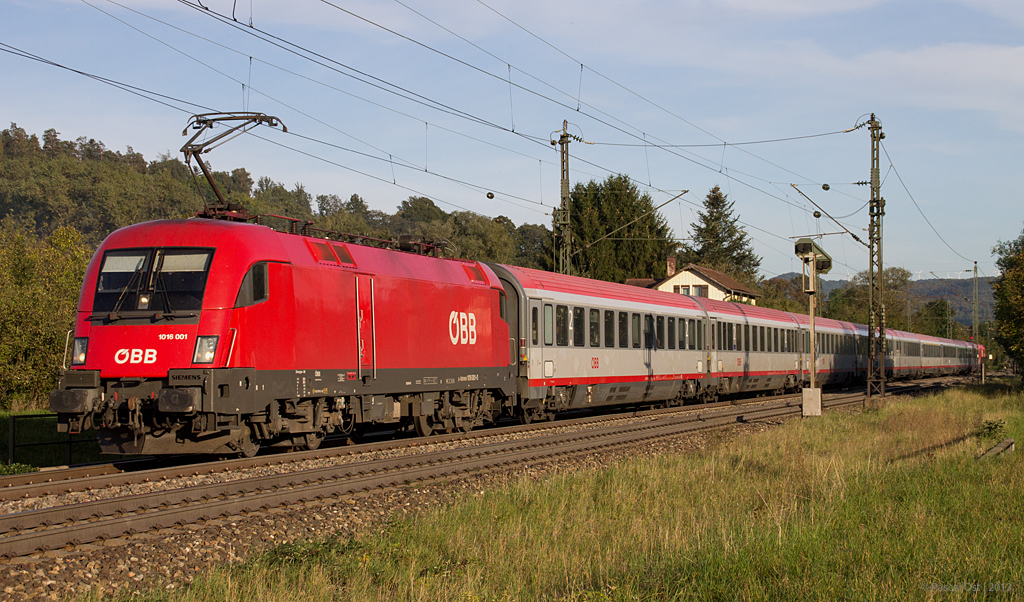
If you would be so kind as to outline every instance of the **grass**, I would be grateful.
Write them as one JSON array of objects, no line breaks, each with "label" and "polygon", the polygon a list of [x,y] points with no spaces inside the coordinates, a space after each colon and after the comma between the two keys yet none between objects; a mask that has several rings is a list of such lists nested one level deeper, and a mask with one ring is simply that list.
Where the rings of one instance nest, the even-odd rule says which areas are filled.
[{"label": "grass", "polygon": [[[12,474],[34,470],[38,467],[57,466],[68,464],[67,446],[68,434],[57,432],[57,415],[45,411],[31,410],[18,412],[0,412],[0,474]],[[103,461],[104,457],[99,451],[99,447],[95,440],[96,435],[94,431],[88,431],[72,436],[71,463],[76,464]],[[15,441],[14,457],[10,459],[10,422],[13,416],[15,423],[14,443]],[[27,444],[41,444],[45,445],[23,446]]]},{"label": "grass", "polygon": [[[369,600],[540,600],[563,601],[662,600],[820,600],[1007,599],[1019,597],[1024,580],[1024,474],[1020,452],[979,462],[975,458],[1004,436],[1024,435],[1024,397],[1008,387],[993,386],[904,401],[867,414],[830,413],[820,418],[793,421],[763,434],[725,439],[705,451],[685,455],[638,458],[602,471],[554,476],[540,482],[524,479],[503,489],[466,499],[450,507],[391,521],[384,532],[347,540],[331,539],[282,545],[241,565],[213,570],[182,592],[152,592],[148,598],[200,602],[243,599],[260,601]],[[930,591],[932,587],[961,588],[959,592]]]}]

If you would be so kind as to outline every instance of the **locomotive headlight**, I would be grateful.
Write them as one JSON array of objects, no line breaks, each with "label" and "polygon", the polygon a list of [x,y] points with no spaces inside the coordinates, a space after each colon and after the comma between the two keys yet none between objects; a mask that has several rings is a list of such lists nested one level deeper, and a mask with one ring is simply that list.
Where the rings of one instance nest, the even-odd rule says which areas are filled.
[{"label": "locomotive headlight", "polygon": [[150,302],[150,294],[143,294],[139,296],[138,307],[139,310],[144,310],[148,309]]},{"label": "locomotive headlight", "polygon": [[72,365],[84,365],[86,362],[88,341],[88,337],[76,337],[73,342]]},{"label": "locomotive headlight", "polygon": [[197,338],[195,350],[192,362],[195,364],[208,364],[213,363],[219,338],[218,336],[201,336]]}]

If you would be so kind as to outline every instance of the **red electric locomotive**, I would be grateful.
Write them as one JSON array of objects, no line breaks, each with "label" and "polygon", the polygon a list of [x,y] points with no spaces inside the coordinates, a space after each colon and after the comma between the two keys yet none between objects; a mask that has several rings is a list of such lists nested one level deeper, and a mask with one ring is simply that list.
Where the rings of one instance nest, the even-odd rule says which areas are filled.
[{"label": "red electric locomotive", "polygon": [[266,226],[212,218],[149,222],[118,230],[105,240],[89,265],[79,303],[72,349],[72,368],[63,372],[49,402],[65,430],[98,429],[102,450],[114,453],[255,453],[261,443],[315,448],[329,429],[351,430],[357,425],[379,422],[414,425],[422,435],[437,429],[469,428],[494,419],[503,407],[511,407],[512,388],[509,326],[503,319],[505,294],[493,271],[484,264],[277,232]]}]

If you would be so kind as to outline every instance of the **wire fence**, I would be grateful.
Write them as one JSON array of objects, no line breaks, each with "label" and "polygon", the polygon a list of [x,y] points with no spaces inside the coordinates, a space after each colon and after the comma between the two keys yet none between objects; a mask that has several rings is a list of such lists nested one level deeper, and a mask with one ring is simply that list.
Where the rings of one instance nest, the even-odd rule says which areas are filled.
[{"label": "wire fence", "polygon": [[57,428],[57,416],[52,414],[29,414],[19,415],[9,414],[6,441],[6,464],[20,463],[38,467],[68,465],[96,461],[100,456],[97,436],[93,430],[79,433],[58,433]]}]

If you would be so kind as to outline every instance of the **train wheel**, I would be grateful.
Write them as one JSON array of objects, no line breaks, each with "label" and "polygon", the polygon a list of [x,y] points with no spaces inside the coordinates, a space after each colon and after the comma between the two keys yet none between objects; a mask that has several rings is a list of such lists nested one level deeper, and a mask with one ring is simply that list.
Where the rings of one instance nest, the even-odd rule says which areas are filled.
[{"label": "train wheel", "polygon": [[254,457],[258,452],[260,448],[260,444],[255,437],[255,434],[251,426],[246,426],[240,442],[241,444],[239,451],[240,457],[249,458]]},{"label": "train wheel", "polygon": [[414,423],[415,429],[418,435],[425,437],[432,435],[435,431],[435,426],[433,416],[414,416]]},{"label": "train wheel", "polygon": [[318,432],[313,433],[307,433],[303,436],[298,437],[295,441],[299,444],[295,446],[301,450],[307,450],[311,451],[317,449],[323,441],[322,433]]}]

